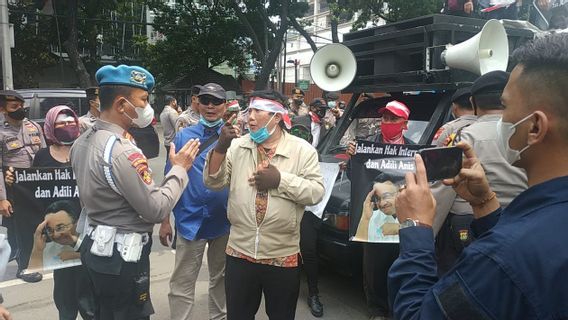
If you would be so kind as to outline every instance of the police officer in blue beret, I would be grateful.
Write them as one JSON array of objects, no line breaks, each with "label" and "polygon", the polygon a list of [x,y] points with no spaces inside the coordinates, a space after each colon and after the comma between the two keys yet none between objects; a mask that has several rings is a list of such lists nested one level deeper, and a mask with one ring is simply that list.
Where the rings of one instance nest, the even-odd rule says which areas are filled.
[{"label": "police officer in blue beret", "polygon": [[140,149],[136,147],[127,131],[131,126],[146,127],[152,121],[154,113],[147,99],[154,85],[154,77],[146,69],[136,66],[121,65],[117,67],[104,66],[97,71],[96,78],[98,82],[101,113],[92,128],[76,140],[71,150],[70,156],[81,198],[88,220],[86,235],[80,245],[82,262],[87,268],[95,296],[96,306],[96,319],[148,319],[153,312],[149,292],[149,255],[152,242],[151,235],[154,225],[169,215],[188,182],[188,172],[198,151],[199,142],[191,140],[176,153],[176,146],[172,144],[169,156],[172,167],[161,184],[155,184],[146,158]]}]

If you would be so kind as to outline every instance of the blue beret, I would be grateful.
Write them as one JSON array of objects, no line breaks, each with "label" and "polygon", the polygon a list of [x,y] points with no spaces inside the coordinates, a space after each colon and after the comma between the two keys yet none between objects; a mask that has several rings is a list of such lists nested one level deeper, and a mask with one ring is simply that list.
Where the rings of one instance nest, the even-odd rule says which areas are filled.
[{"label": "blue beret", "polygon": [[139,88],[151,92],[154,86],[155,82],[153,75],[148,71],[141,67],[137,66],[119,65],[117,68],[111,65],[107,65],[100,68],[96,73],[96,79],[99,85],[99,86],[110,85],[121,85]]}]

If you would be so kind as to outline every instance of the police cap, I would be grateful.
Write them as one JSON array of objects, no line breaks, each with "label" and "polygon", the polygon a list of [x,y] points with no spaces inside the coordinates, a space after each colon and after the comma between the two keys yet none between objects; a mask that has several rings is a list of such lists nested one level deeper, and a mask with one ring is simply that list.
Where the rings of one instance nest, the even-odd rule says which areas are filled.
[{"label": "police cap", "polygon": [[471,88],[471,95],[475,96],[480,94],[503,91],[508,81],[510,73],[502,71],[493,71],[483,75],[477,79],[474,83]]},{"label": "police cap", "polygon": [[0,101],[4,102],[9,101],[19,101],[23,103],[25,101],[24,100],[23,96],[16,91],[12,90],[0,90]]},{"label": "police cap", "polygon": [[97,71],[95,76],[99,86],[112,85],[119,85],[139,88],[149,92],[153,89],[155,82],[154,76],[150,72],[143,68],[138,66],[119,65],[118,67],[107,65],[102,67]]}]

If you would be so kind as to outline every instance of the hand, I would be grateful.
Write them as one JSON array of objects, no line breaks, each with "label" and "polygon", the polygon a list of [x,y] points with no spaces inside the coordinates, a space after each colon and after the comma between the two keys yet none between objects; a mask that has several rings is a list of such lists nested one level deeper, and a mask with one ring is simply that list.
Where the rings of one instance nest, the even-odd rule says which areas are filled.
[{"label": "hand", "polygon": [[382,232],[384,236],[389,235],[398,235],[399,233],[400,225],[397,223],[386,223],[382,225]]},{"label": "hand", "polygon": [[14,168],[13,167],[9,167],[6,171],[4,176],[5,180],[5,184],[8,186],[12,186],[15,181],[14,170]]},{"label": "hand", "polygon": [[544,11],[548,11],[549,10],[550,0],[538,0],[537,2],[537,6],[542,10]]},{"label": "hand", "polygon": [[467,14],[471,14],[473,11],[473,2],[471,1],[469,1],[464,4],[464,12]]},{"label": "hand", "polygon": [[366,220],[370,220],[372,216],[373,212],[373,207],[372,198],[374,194],[374,190],[370,191],[372,192],[369,192],[363,204],[362,217],[366,219]]},{"label": "hand", "polygon": [[34,233],[34,237],[33,250],[38,252],[42,252],[45,248],[47,238],[43,231],[45,229],[47,222],[45,219],[43,222],[38,225]]},{"label": "hand", "polygon": [[173,237],[173,233],[171,225],[169,221],[170,220],[166,221],[163,221],[160,226],[159,232],[159,236],[160,242],[163,246],[168,247],[169,247],[172,241]]},{"label": "hand", "polygon": [[465,200],[471,203],[479,203],[488,198],[492,193],[484,171],[471,146],[465,142],[460,142],[455,146],[463,150],[465,157],[462,164],[462,168],[459,174],[455,177],[451,179],[447,179],[443,180],[443,183],[453,187],[458,195]]},{"label": "hand", "polygon": [[265,191],[271,189],[275,189],[279,187],[281,177],[280,173],[276,167],[270,164],[256,171],[253,175],[254,183],[256,187],[259,191]]},{"label": "hand", "polygon": [[11,320],[13,319],[10,313],[4,306],[0,305],[0,320]]},{"label": "hand", "polygon": [[225,154],[230,146],[232,140],[236,138],[240,137],[240,130],[238,125],[232,125],[233,121],[237,118],[237,114],[233,114],[228,120],[225,124],[221,130],[221,133],[216,146],[214,150],[222,154]]},{"label": "hand", "polygon": [[344,171],[347,170],[347,162],[345,161],[343,161],[339,163],[340,171]]},{"label": "hand", "polygon": [[11,217],[13,210],[12,206],[9,200],[0,200],[0,214],[5,217]]},{"label": "hand", "polygon": [[350,156],[354,156],[356,153],[356,142],[354,141],[350,141],[348,144],[347,150],[346,153]]},{"label": "hand", "polygon": [[177,165],[182,166],[187,172],[191,167],[199,150],[200,141],[196,139],[190,139],[182,148],[176,155],[176,147],[173,141],[170,145],[170,152],[169,156],[170,162],[172,166]]},{"label": "hand", "polygon": [[406,173],[406,188],[400,190],[396,198],[396,203],[395,205],[398,221],[403,222],[408,219],[417,220],[432,227],[435,214],[436,205],[436,201],[431,192],[427,179],[426,170],[421,156],[417,154],[415,157],[416,167],[416,173]]},{"label": "hand", "polygon": [[80,258],[80,254],[78,252],[68,251],[63,251],[59,253],[58,256],[62,261],[66,261]]},{"label": "hand", "polygon": [[339,108],[337,107],[332,109],[331,110],[332,114],[334,115],[336,119],[340,118],[341,116],[341,112]]}]

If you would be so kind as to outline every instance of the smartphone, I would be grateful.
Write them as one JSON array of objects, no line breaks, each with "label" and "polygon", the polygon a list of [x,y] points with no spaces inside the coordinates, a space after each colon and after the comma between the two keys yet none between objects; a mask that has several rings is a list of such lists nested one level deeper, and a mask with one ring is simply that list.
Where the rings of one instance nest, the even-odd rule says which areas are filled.
[{"label": "smartphone", "polygon": [[455,177],[460,172],[462,165],[462,149],[455,147],[438,147],[434,148],[422,149],[419,152],[424,162],[427,173],[427,178],[429,182]]}]

